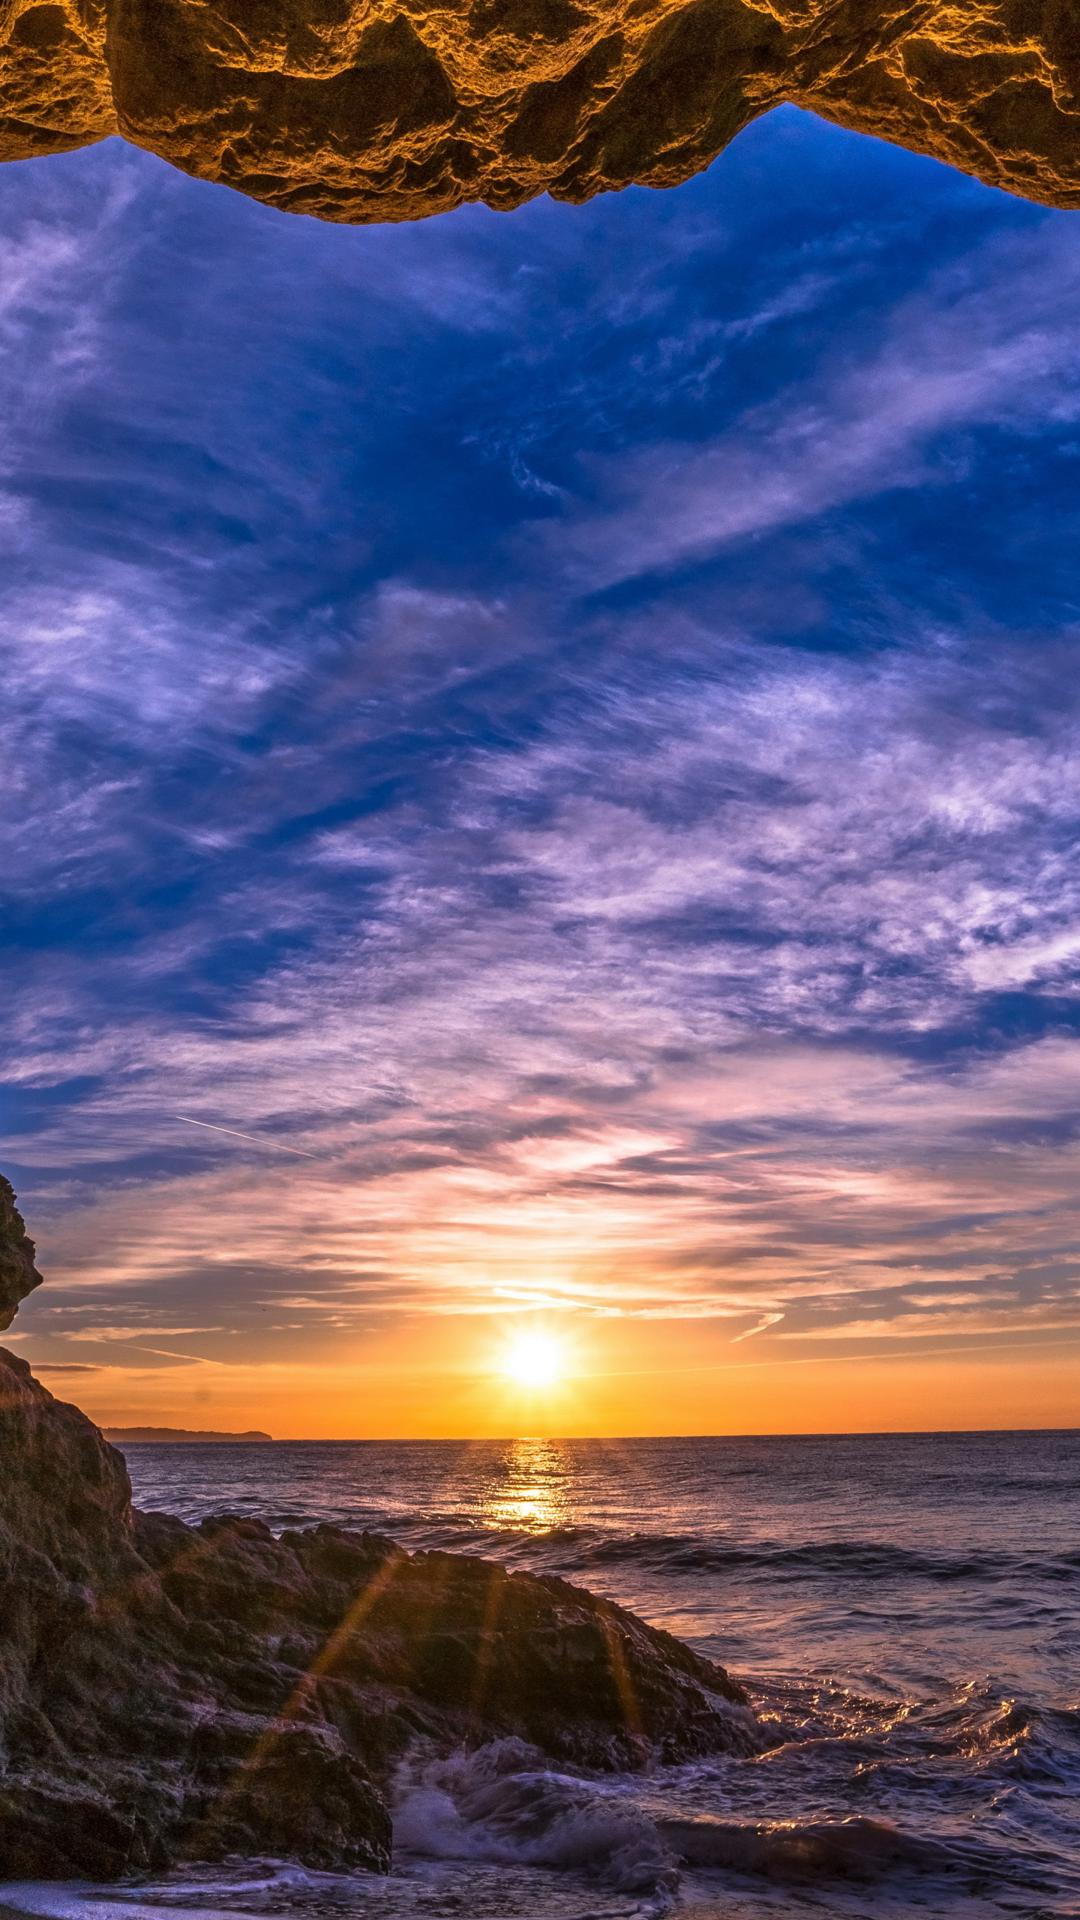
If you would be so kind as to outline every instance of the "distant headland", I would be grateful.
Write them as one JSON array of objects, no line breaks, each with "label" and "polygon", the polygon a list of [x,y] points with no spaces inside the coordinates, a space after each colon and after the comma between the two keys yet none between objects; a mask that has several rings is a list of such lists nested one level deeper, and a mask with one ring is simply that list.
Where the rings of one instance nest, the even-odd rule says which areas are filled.
[{"label": "distant headland", "polygon": [[260,1430],[233,1432],[213,1430],[192,1430],[181,1428],[147,1426],[128,1428],[102,1428],[104,1438],[110,1443],[117,1446],[133,1443],[173,1442],[196,1443],[249,1443],[271,1441],[273,1436]]}]

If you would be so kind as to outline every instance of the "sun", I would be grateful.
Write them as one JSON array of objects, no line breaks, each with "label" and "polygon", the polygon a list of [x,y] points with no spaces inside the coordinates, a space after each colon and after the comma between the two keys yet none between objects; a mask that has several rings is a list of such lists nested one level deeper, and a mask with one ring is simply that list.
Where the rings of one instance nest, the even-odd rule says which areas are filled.
[{"label": "sun", "polygon": [[516,1333],[509,1340],[500,1358],[500,1371],[518,1386],[531,1390],[542,1390],[558,1385],[565,1371],[565,1355],[561,1343],[554,1335],[533,1328]]}]

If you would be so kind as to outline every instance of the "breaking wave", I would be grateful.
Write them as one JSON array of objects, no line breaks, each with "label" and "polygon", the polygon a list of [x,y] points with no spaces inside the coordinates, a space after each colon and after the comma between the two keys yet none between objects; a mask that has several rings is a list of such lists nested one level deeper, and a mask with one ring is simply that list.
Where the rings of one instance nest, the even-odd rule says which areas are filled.
[{"label": "breaking wave", "polygon": [[543,1756],[516,1740],[505,1740],[405,1771],[399,1783],[394,1819],[395,1848],[428,1856],[581,1871],[619,1891],[652,1898],[658,1910],[665,1910],[678,1884],[677,1859],[654,1821],[612,1786],[551,1770]]}]

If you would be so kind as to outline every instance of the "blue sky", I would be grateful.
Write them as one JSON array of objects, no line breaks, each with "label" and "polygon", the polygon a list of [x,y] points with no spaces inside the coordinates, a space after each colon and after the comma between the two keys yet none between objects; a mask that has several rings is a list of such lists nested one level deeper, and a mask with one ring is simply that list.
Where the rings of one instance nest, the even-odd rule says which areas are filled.
[{"label": "blue sky", "polygon": [[706,175],[679,189],[497,215],[473,208],[415,227],[348,230],[276,214],[116,144],[0,172],[0,611],[7,844],[2,880],[7,1012],[2,1158],[33,1220],[52,1282],[19,1317],[22,1352],[70,1371],[103,1409],[194,1406],[224,1370],[354,1364],[419,1323],[524,1309],[683,1328],[719,1360],[748,1339],[773,1357],[1056,1348],[1080,1331],[1078,1228],[1080,683],[1077,676],[1080,235],[1075,222],[786,108],[751,127]]}]

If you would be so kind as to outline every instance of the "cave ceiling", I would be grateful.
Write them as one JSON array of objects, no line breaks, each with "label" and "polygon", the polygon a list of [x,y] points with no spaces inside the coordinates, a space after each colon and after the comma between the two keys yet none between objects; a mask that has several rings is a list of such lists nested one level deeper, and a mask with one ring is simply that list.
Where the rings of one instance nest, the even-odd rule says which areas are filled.
[{"label": "cave ceiling", "polygon": [[1080,5],[1074,0],[959,0],[953,4],[874,4],[857,0],[412,0],[31,0],[0,0],[0,159],[17,160],[70,150],[116,133],[200,178],[223,183],[276,207],[345,223],[415,219],[472,201],[510,209],[543,192],[571,202],[634,183],[673,186],[702,169],[754,118],[783,101],[942,160],[997,187],[1061,208],[1080,203]]}]

